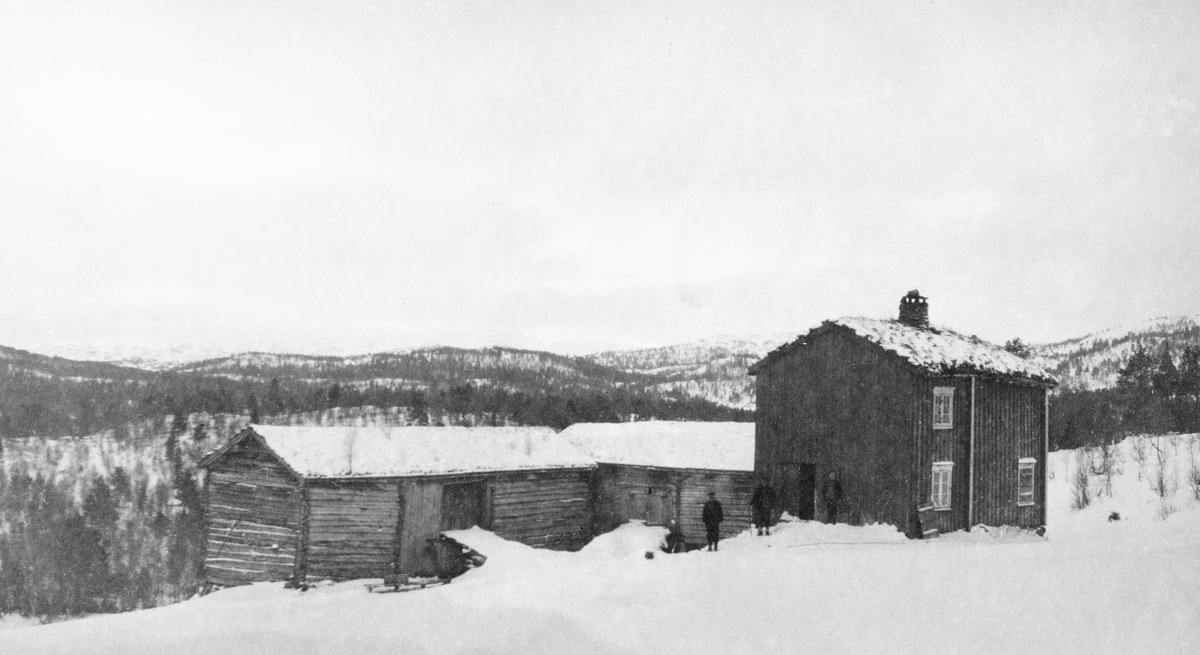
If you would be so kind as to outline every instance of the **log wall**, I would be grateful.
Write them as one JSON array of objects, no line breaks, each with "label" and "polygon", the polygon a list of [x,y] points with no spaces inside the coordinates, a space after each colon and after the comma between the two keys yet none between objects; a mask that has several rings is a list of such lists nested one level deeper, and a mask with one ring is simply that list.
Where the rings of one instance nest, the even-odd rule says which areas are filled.
[{"label": "log wall", "polygon": [[498,536],[533,546],[559,550],[578,550],[591,539],[592,511],[590,495],[590,470],[573,469],[564,471],[550,470],[529,474],[504,474],[496,477],[490,486],[491,502],[491,528]]},{"label": "log wall", "polygon": [[705,544],[705,529],[702,519],[703,506],[708,500],[708,491],[716,491],[716,498],[722,505],[723,520],[720,531],[722,538],[732,537],[750,528],[751,517],[750,500],[753,494],[753,473],[732,471],[709,472],[695,471],[681,475],[680,484],[679,521],[688,543]]},{"label": "log wall", "polygon": [[607,532],[630,520],[641,520],[650,525],[664,525],[670,520],[677,520],[689,544],[705,543],[705,528],[702,521],[702,511],[709,491],[714,491],[722,505],[724,520],[721,527],[722,538],[731,537],[750,527],[749,501],[753,490],[753,473],[747,472],[670,469],[604,464],[598,468],[595,488],[596,534]]},{"label": "log wall", "polygon": [[208,529],[205,576],[210,583],[229,586],[261,581],[290,579],[293,575],[296,559],[300,512],[300,483],[255,437],[247,437],[210,465],[206,495]]},{"label": "log wall", "polygon": [[398,481],[342,480],[309,480],[307,491],[309,501],[306,563],[308,576],[318,578],[350,579],[382,576],[390,572],[396,556],[396,534],[399,517],[399,485]]}]

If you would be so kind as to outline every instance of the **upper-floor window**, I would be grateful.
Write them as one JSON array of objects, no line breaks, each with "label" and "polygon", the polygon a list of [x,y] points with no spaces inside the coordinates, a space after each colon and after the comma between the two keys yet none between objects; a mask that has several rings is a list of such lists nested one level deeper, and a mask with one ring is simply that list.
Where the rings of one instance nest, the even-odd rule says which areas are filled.
[{"label": "upper-floor window", "polygon": [[937,387],[934,389],[933,422],[933,429],[949,429],[953,427],[953,409],[954,387]]},{"label": "upper-floor window", "polygon": [[1036,459],[1030,458],[1021,458],[1018,463],[1017,506],[1029,506],[1035,504],[1034,494]]},{"label": "upper-floor window", "polygon": [[931,501],[935,510],[947,510],[951,508],[951,489],[953,462],[934,462],[932,473],[932,486]]}]

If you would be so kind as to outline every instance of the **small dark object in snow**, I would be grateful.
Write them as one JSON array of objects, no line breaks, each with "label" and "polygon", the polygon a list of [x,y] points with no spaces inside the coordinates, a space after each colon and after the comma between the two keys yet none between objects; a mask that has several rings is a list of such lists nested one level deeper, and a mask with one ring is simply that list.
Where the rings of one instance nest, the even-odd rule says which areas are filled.
[{"label": "small dark object in snow", "polygon": [[645,554],[645,558],[649,560],[654,558],[654,552],[652,551],[646,551]]},{"label": "small dark object in snow", "polygon": [[1113,522],[1121,520],[1121,516],[1120,516],[1119,512],[1114,511],[1109,515],[1108,520],[1109,522]]}]

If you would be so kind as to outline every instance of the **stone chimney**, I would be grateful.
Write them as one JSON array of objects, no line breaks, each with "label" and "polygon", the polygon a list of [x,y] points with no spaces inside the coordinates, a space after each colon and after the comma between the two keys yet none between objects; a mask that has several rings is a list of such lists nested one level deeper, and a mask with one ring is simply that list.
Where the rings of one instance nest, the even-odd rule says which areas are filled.
[{"label": "stone chimney", "polygon": [[921,329],[929,329],[929,322],[927,298],[920,295],[918,290],[910,290],[901,300],[899,308],[899,322],[909,326]]}]

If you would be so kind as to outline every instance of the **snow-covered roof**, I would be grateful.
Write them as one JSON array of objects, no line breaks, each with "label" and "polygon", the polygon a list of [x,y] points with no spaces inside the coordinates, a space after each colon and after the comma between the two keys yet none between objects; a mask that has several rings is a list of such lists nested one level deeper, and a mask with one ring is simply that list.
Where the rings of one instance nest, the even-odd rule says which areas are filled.
[{"label": "snow-covered roof", "polygon": [[638,421],[621,423],[580,423],[572,425],[560,433],[563,438],[600,463],[671,468],[753,471],[755,423],[722,422]]},{"label": "snow-covered roof", "polygon": [[[966,336],[944,328],[918,328],[895,321],[853,317],[848,317],[826,322],[795,342],[802,343],[819,333],[836,326],[840,326],[898,356],[930,375],[971,374],[989,375],[1009,379],[1018,379],[1053,385],[1057,384],[1056,378],[1045,370],[1037,361],[1026,359],[972,336]],[[755,372],[780,353],[787,352],[793,343],[782,347],[751,367],[751,372]]]},{"label": "snow-covered roof", "polygon": [[263,440],[269,448],[300,476],[315,478],[388,477],[530,470],[558,468],[590,468],[595,466],[595,461],[568,443],[550,428],[520,427],[307,427],[253,425],[249,428]]}]

